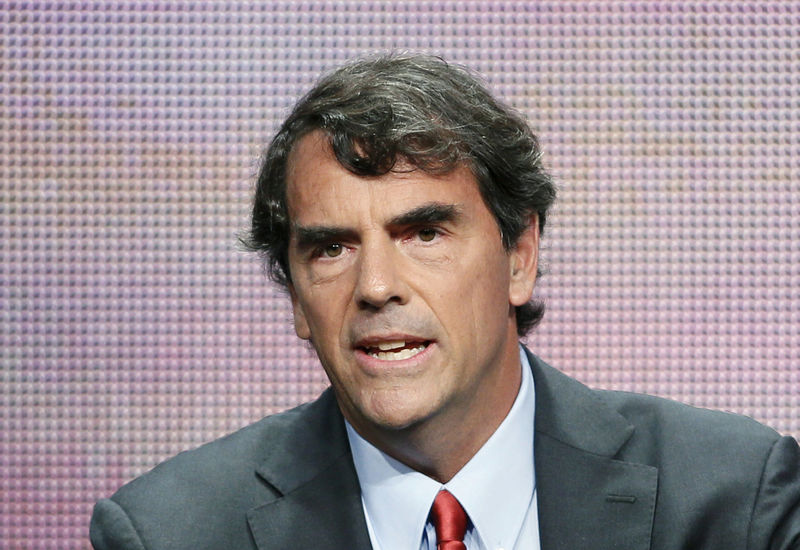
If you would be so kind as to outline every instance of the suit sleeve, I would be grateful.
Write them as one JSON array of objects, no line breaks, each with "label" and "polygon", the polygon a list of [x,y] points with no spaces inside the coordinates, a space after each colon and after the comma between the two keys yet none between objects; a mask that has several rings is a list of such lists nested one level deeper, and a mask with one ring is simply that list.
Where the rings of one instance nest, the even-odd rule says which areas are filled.
[{"label": "suit sleeve", "polygon": [[800,550],[800,449],[797,442],[792,437],[782,437],[775,442],[767,457],[753,511],[750,529],[748,549],[756,550]]},{"label": "suit sleeve", "polygon": [[130,519],[122,507],[110,499],[101,499],[95,506],[90,525],[90,539],[94,550],[146,550]]}]

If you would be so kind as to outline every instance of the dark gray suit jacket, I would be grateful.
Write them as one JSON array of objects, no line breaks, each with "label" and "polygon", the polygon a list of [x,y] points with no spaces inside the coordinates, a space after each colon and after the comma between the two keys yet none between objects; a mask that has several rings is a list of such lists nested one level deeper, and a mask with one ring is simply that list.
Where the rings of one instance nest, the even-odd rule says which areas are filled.
[{"label": "dark gray suit jacket", "polygon": [[[797,443],[747,418],[699,409],[648,396],[592,390],[530,356],[536,390],[535,451],[541,550],[618,549],[689,550],[800,549],[800,454]],[[91,540],[96,549],[225,549],[294,550],[301,548],[348,550],[370,548],[357,479],[342,419],[330,389],[316,401],[263,420],[226,437],[189,452],[182,453],[120,489],[115,495],[96,504],[91,526]]]}]

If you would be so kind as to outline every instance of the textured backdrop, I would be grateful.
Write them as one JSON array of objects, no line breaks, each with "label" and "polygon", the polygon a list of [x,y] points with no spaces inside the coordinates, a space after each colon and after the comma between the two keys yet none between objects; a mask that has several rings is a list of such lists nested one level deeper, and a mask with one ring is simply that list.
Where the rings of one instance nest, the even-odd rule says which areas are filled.
[{"label": "textured backdrop", "polygon": [[356,55],[392,48],[431,51],[480,71],[496,93],[525,112],[541,135],[547,160],[561,187],[560,202],[543,241],[547,274],[537,290],[550,306],[544,324],[528,342],[544,359],[592,385],[647,392],[751,415],[785,433],[800,435],[799,321],[800,289],[800,133],[800,1],[540,2],[487,1],[188,2],[164,1],[0,2],[0,521],[0,548],[86,548],[91,503],[166,457],[316,395],[327,385],[313,355],[293,336],[287,298],[266,283],[256,259],[237,249],[237,233],[246,226],[249,197],[260,151],[297,97],[313,83],[318,73]]}]

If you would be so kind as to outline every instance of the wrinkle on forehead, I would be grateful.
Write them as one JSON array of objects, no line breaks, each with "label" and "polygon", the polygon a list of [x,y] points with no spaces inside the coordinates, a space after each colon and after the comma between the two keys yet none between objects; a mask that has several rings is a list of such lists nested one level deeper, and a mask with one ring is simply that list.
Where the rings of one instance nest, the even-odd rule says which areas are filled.
[{"label": "wrinkle on forehead", "polygon": [[[380,176],[361,176],[350,171],[337,160],[328,138],[322,130],[315,130],[299,140],[290,154],[287,172],[287,204],[291,219],[297,222],[297,216],[307,211],[311,203],[319,213],[335,216],[343,203],[353,206],[358,202],[366,201],[374,224],[383,216],[389,214],[393,206],[403,209],[399,203],[406,202],[412,203],[417,191],[412,187],[419,186],[421,177],[433,181],[439,179],[452,181],[453,177],[464,184],[477,186],[473,173],[465,163],[444,174],[433,174],[423,171],[407,160],[400,159],[392,170]],[[349,184],[341,186],[332,185],[324,189],[309,189],[303,181],[331,181],[331,173]],[[320,196],[329,192],[327,199],[335,200],[322,201]],[[382,183],[391,184],[391,193],[384,187]],[[318,177],[318,171],[326,172],[324,178]],[[330,167],[332,163],[339,169],[331,172]],[[403,190],[407,184],[409,191]]]},{"label": "wrinkle on forehead", "polygon": [[[384,174],[374,176],[358,174],[349,170],[343,164],[339,162],[333,149],[330,139],[323,130],[318,129],[310,132],[298,140],[290,152],[287,164],[287,178],[294,169],[296,157],[299,149],[306,148],[321,156],[326,156],[335,160],[344,170],[366,179],[380,179]],[[412,174],[418,171],[422,171],[434,177],[438,176],[445,176],[453,172],[467,169],[473,174],[467,161],[455,163],[450,169],[435,170],[429,171],[421,168],[407,158],[401,155],[396,158],[391,168],[385,173],[400,176],[404,174]],[[355,148],[358,153],[363,152],[363,148],[356,144]]]}]

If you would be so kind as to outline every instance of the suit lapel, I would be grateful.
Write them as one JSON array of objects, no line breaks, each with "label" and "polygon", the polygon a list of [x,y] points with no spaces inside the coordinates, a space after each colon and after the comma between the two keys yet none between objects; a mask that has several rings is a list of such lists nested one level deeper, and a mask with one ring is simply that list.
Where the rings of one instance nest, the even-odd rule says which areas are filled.
[{"label": "suit lapel", "polygon": [[553,369],[529,354],[535,382],[536,399],[535,434],[535,461],[541,550],[558,550],[590,548],[594,550],[616,549],[644,550],[649,548],[657,488],[658,470],[651,466],[625,462],[614,457],[633,434],[634,428],[624,417],[601,401],[597,393]]},{"label": "suit lapel", "polygon": [[247,516],[253,538],[260,550],[274,550],[308,548],[336,550],[344,548],[358,550],[371,548],[360,496],[360,490],[342,420],[331,391],[329,389],[322,397],[299,413],[285,415],[284,425],[280,430],[288,439],[276,442],[256,473],[270,485],[277,494],[275,498],[249,511]]}]

